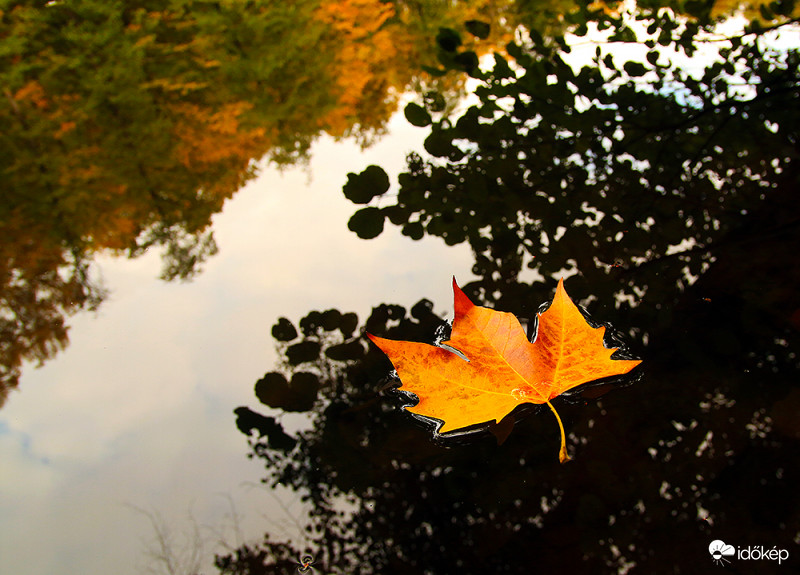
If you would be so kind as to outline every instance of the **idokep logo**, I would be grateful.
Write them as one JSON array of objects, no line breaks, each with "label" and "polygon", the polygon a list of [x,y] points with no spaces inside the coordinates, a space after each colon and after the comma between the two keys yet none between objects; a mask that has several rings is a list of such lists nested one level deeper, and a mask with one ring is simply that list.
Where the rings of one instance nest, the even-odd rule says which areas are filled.
[{"label": "idokep logo", "polygon": [[730,563],[730,561],[727,557],[735,555],[736,549],[731,545],[727,545],[721,540],[713,540],[709,546],[709,551],[715,564],[722,565],[725,563]]},{"label": "idokep logo", "polygon": [[739,560],[768,560],[777,561],[779,565],[789,557],[789,552],[785,549],[778,549],[775,547],[766,549],[762,546],[756,546],[740,547],[736,548],[732,545],[725,544],[722,540],[713,540],[709,546],[709,551],[715,564],[720,565],[731,562],[731,558],[735,558]]}]

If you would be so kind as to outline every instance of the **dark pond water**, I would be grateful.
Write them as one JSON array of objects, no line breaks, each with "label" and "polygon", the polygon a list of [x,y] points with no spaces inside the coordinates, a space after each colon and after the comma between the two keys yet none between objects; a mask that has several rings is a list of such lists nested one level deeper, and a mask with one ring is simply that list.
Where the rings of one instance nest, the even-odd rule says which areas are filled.
[{"label": "dark pond water", "polygon": [[[235,423],[262,471],[243,479],[298,494],[305,508],[296,521],[306,530],[289,538],[269,521],[247,544],[221,551],[204,572],[243,574],[309,572],[332,573],[790,573],[800,569],[799,465],[800,223],[797,206],[800,111],[798,32],[791,4],[779,3],[761,9],[759,25],[742,18],[714,33],[708,8],[688,5],[679,14],[664,9],[623,17],[615,10],[553,9],[567,16],[544,25],[527,4],[492,3],[493,10],[460,13],[455,30],[421,27],[404,3],[320,3],[318,47],[332,29],[351,41],[365,38],[368,56],[358,58],[343,50],[320,60],[326,75],[333,70],[358,83],[358,98],[343,90],[334,102],[282,111],[323,76],[292,72],[314,62],[282,60],[265,73],[251,54],[246,69],[237,71],[211,57],[246,38],[267,38],[300,54],[310,39],[266,34],[269,11],[218,43],[185,37],[182,50],[206,56],[199,68],[254,78],[224,89],[215,105],[172,96],[200,91],[188,72],[142,109],[90,90],[100,106],[148,115],[163,107],[173,135],[142,151],[132,127],[162,125],[131,117],[117,150],[138,150],[130,178],[97,177],[117,161],[116,154],[46,141],[67,165],[55,176],[37,164],[50,189],[74,185],[103,200],[95,208],[107,226],[60,200],[46,218],[9,192],[3,225],[21,240],[7,255],[6,308],[51,319],[51,329],[38,344],[31,327],[18,320],[13,346],[5,346],[7,385],[14,388],[22,359],[49,358],[48,346],[66,345],[62,316],[101,302],[103,293],[82,276],[97,250],[117,249],[135,257],[154,245],[166,246],[166,277],[188,277],[215,251],[206,224],[248,176],[249,161],[266,153],[282,163],[300,158],[316,135],[377,137],[394,104],[384,96],[427,70],[427,82],[404,112],[407,121],[425,132],[425,143],[410,152],[396,179],[378,157],[351,174],[342,192],[354,205],[348,227],[365,242],[400,229],[409,242],[431,237],[471,250],[473,278],[462,287],[474,302],[530,319],[553,295],[558,278],[597,321],[610,323],[640,364],[628,380],[553,400],[563,420],[572,462],[558,463],[558,427],[547,408],[520,417],[502,445],[486,431],[445,444],[400,407],[388,359],[364,337],[366,332],[393,339],[432,342],[453,309],[432,306],[420,284],[417,304],[403,306],[377,300],[359,304],[372,313],[323,308],[280,318],[271,331],[281,359],[261,379],[228,383],[257,394],[235,410]],[[44,114],[72,92],[38,92],[45,80],[7,90],[7,123],[36,108]],[[136,39],[169,62],[170,17],[145,11],[123,17],[127,31],[152,28],[155,40]],[[429,38],[423,49],[395,51],[419,69],[379,77],[397,27]],[[103,134],[101,122],[59,128]],[[47,240],[33,249],[24,218]],[[172,188],[151,178],[172,173],[185,179]],[[180,118],[203,113],[205,120],[188,132]],[[181,169],[160,165],[159,154],[170,153]],[[266,82],[280,73],[286,80],[270,91]],[[41,138],[31,126],[24,135],[32,145]],[[385,264],[395,271],[416,262],[394,261]],[[23,161],[4,168],[16,178]],[[78,151],[98,160],[82,165]],[[50,298],[30,298],[47,287]],[[211,25],[208,13],[194,25]]]}]

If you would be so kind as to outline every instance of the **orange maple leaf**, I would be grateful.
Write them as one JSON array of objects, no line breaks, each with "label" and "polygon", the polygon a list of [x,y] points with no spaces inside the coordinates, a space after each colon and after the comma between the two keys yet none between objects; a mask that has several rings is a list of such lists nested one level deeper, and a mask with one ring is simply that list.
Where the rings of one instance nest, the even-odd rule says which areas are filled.
[{"label": "orange maple leaf", "polygon": [[618,348],[606,348],[603,343],[605,327],[592,328],[568,296],[560,279],[552,304],[538,318],[538,329],[534,342],[529,342],[521,325],[514,315],[474,305],[460,289],[453,278],[455,316],[450,339],[442,347],[422,343],[390,340],[366,334],[388,356],[396,369],[403,389],[416,395],[420,403],[407,407],[410,412],[443,421],[437,432],[443,434],[493,420],[498,422],[521,403],[547,404],[557,418],[561,433],[560,461],[568,460],[563,424],[550,400],[570,389],[598,379],[625,374],[639,364],[639,360],[615,360],[610,357]]}]

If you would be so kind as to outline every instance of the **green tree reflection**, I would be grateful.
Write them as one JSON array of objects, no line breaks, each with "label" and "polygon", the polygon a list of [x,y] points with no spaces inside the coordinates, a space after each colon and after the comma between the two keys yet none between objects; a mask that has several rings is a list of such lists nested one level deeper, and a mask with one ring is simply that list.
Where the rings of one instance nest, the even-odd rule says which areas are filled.
[{"label": "green tree reflection", "polygon": [[[373,0],[322,0],[227,2],[173,0],[25,2],[6,0],[0,4],[0,171],[3,183],[0,222],[3,250],[0,272],[3,344],[0,373],[0,401],[16,383],[23,360],[45,360],[67,343],[66,315],[101,302],[103,290],[89,281],[92,260],[99,251],[135,257],[156,246],[164,250],[164,279],[190,279],[216,250],[210,226],[211,217],[256,172],[256,162],[263,158],[283,166],[306,160],[311,143],[321,134],[354,138],[365,144],[379,136],[406,87],[424,90],[433,85],[455,97],[463,80],[456,76],[431,80],[420,78],[421,67],[436,62],[429,48],[431,26],[452,25],[472,17],[497,18],[472,1],[454,6],[423,2],[416,8]],[[485,37],[486,49],[497,44],[496,37]]]}]

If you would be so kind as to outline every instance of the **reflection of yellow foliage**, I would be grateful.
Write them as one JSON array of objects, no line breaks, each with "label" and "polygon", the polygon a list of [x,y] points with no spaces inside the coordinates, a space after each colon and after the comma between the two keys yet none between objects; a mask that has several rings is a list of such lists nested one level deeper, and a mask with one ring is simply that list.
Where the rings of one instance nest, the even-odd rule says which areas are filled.
[{"label": "reflection of yellow foliage", "polygon": [[77,123],[73,121],[66,121],[61,123],[58,130],[54,134],[54,138],[59,139],[63,138],[65,134],[75,129]]},{"label": "reflection of yellow foliage", "polygon": [[183,82],[178,82],[171,78],[157,78],[153,80],[142,84],[141,87],[145,89],[157,88],[166,92],[177,92],[183,95],[205,89],[209,87],[207,82],[195,82],[191,81]]},{"label": "reflection of yellow foliage", "polygon": [[[186,102],[180,102],[170,106],[176,117],[174,132],[178,142],[175,152],[176,159],[188,169],[199,173],[225,165],[233,173],[245,173],[252,158],[258,158],[269,149],[269,143],[266,137],[266,127],[243,128],[240,121],[241,116],[253,106],[247,102],[231,102],[223,105],[216,111],[203,106]],[[228,189],[225,183],[213,191],[226,197],[232,195],[237,189]]]},{"label": "reflection of yellow foliage", "polygon": [[240,116],[253,106],[246,102],[232,102],[224,104],[217,112],[193,103],[183,102],[172,105],[172,109],[177,115],[174,131],[179,143],[175,153],[178,160],[189,169],[202,169],[202,165],[211,165],[221,162],[230,163],[244,170],[252,157],[257,157],[268,148],[264,140],[265,128],[243,129],[240,124]]},{"label": "reflection of yellow foliage", "polygon": [[354,41],[365,39],[379,30],[382,25],[395,13],[392,5],[383,3],[379,0],[323,0],[317,12],[317,18],[327,23],[336,30],[345,32],[349,40]]},{"label": "reflection of yellow foliage", "polygon": [[[273,161],[289,163],[303,158],[315,137],[324,132],[337,137],[356,136],[363,144],[380,132],[397,107],[397,96],[416,82],[423,64],[436,65],[434,39],[440,25],[462,30],[466,19],[490,20],[482,12],[505,2],[484,0],[464,2],[394,2],[383,0],[250,0],[156,2],[160,11],[135,3],[81,2],[21,3],[2,13],[4,54],[0,57],[2,150],[0,168],[8,192],[0,209],[0,288],[8,290],[12,280],[30,290],[5,308],[20,310],[30,325],[19,324],[10,336],[15,353],[0,352],[0,404],[4,381],[15,381],[21,358],[44,359],[67,340],[62,317],[88,301],[86,277],[66,281],[65,267],[105,250],[135,255],[153,245],[179,246],[208,227],[211,216],[254,174],[254,162],[268,153]],[[452,74],[436,87],[458,85],[464,77]],[[49,302],[36,299],[44,287],[54,286]]]},{"label": "reflection of yellow foliage", "polygon": [[39,82],[35,80],[32,80],[28,82],[14,94],[14,100],[21,102],[30,101],[36,108],[45,109],[49,106],[49,101],[46,96],[44,89]]},{"label": "reflection of yellow foliage", "polygon": [[[398,95],[407,89],[419,75],[422,64],[436,66],[433,40],[440,26],[463,30],[463,23],[471,19],[492,22],[491,35],[487,40],[476,41],[468,34],[464,34],[465,48],[475,50],[479,55],[499,49],[513,38],[513,25],[506,21],[512,1],[475,0],[468,2],[437,4],[424,3],[413,10],[406,4],[395,5],[377,0],[322,0],[314,15],[316,20],[325,24],[327,41],[334,53],[334,60],[327,73],[334,83],[337,104],[317,121],[321,129],[336,137],[347,135],[355,128],[366,131],[379,129],[396,109]],[[454,89],[463,82],[463,76],[440,81],[441,89]]]},{"label": "reflection of yellow foliage", "polygon": [[[754,19],[763,20],[759,7],[763,5],[769,6],[774,0],[716,0],[711,11],[711,16],[715,18],[729,16],[741,12],[747,19],[754,20]],[[800,16],[800,4],[795,4],[792,17]],[[783,20],[785,17],[778,17],[775,21]]]},{"label": "reflection of yellow foliage", "polygon": [[392,32],[383,25],[394,15],[393,7],[378,0],[323,0],[315,14],[316,18],[328,26],[328,33],[332,38],[331,44],[337,47],[333,69],[329,71],[330,76],[335,79],[338,96],[337,104],[322,121],[324,129],[334,136],[344,136],[356,121],[367,127],[377,127],[386,117],[386,108],[373,111],[379,113],[379,117],[368,118],[358,117],[359,105],[370,92],[378,90],[389,98],[388,87],[396,85],[397,78],[391,77],[396,69],[396,57],[399,44],[395,44]]},{"label": "reflection of yellow foliage", "polygon": [[602,10],[606,14],[612,17],[619,17],[619,2],[612,2],[611,6],[603,0],[595,0],[587,6],[588,9],[594,11],[598,10]]},{"label": "reflection of yellow foliage", "polygon": [[127,185],[119,183],[114,170],[97,163],[103,154],[99,146],[84,146],[73,150],[63,164],[58,167],[58,185],[60,189],[72,191],[59,198],[56,209],[61,224],[75,230],[81,229],[85,240],[90,240],[97,249],[123,250],[129,247],[140,231],[140,227],[147,217],[143,212],[143,207],[135,196],[127,194]]}]

